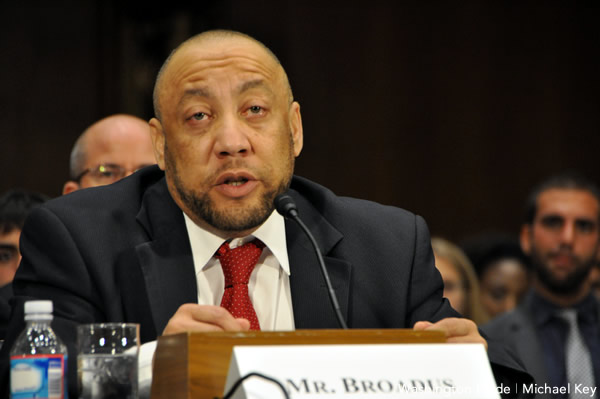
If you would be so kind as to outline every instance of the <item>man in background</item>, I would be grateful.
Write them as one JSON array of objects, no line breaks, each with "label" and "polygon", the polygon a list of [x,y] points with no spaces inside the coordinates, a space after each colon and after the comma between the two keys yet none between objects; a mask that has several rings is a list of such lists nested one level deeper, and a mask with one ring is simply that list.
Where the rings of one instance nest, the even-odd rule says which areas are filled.
[{"label": "man in background", "polygon": [[598,392],[593,396],[591,391],[600,381],[600,302],[592,295],[588,277],[595,263],[600,240],[599,224],[600,210],[600,191],[596,185],[580,176],[571,173],[550,178],[535,189],[529,197],[525,223],[522,227],[520,238],[522,248],[531,258],[534,276],[532,290],[520,305],[513,311],[503,314],[483,327],[484,332],[488,335],[489,342],[500,341],[511,347],[522,359],[527,370],[534,378],[540,389],[537,397],[576,398],[580,390],[583,397],[598,397]]},{"label": "man in background", "polygon": [[77,140],[72,150],[70,160],[70,180],[63,185],[63,195],[79,189],[110,184],[142,168],[156,163],[150,137],[150,129],[147,122],[134,116],[122,114],[116,114],[97,121],[85,130]]},{"label": "man in background", "polygon": [[16,189],[6,192],[0,199],[0,340],[4,339],[5,332],[10,313],[10,307],[8,302],[12,294],[12,287],[11,283],[21,260],[21,256],[19,246],[19,240],[24,223],[26,217],[34,207],[46,201],[48,198],[42,194]]},{"label": "man in background", "polygon": [[18,189],[7,191],[0,199],[0,287],[4,286],[12,281],[21,259],[19,248],[19,240],[22,228],[26,217],[32,208],[44,202],[49,198],[41,194]]}]

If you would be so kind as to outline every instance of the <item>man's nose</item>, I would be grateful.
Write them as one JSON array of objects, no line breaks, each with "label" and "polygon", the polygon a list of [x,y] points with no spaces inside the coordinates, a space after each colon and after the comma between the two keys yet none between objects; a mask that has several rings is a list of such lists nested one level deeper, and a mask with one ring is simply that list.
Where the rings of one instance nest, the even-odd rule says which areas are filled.
[{"label": "man's nose", "polygon": [[561,243],[570,245],[574,242],[575,236],[575,228],[573,224],[571,223],[565,223],[561,231]]},{"label": "man's nose", "polygon": [[518,303],[517,296],[515,295],[507,295],[505,300],[503,304],[504,309],[502,310],[506,311],[510,310],[516,307]]},{"label": "man's nose", "polygon": [[215,145],[214,148],[217,156],[221,157],[230,156],[246,156],[250,150],[250,143],[248,139],[248,135],[247,126],[234,115],[227,115],[222,118],[216,129]]}]

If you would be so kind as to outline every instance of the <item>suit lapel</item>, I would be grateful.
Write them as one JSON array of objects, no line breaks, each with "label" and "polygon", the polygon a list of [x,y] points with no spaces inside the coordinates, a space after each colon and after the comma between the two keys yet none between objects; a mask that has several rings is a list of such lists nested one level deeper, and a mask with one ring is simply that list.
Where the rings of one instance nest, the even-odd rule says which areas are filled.
[{"label": "suit lapel", "polygon": [[197,286],[190,244],[182,212],[172,199],[169,193],[164,178],[148,190],[144,197],[140,211],[137,216],[138,221],[142,224],[150,237],[150,241],[141,244],[136,247],[136,251],[142,270],[146,286],[149,303],[157,334],[161,334],[168,321],[182,303],[197,303]]},{"label": "suit lapel", "polygon": [[532,295],[528,295],[524,300],[523,304],[515,310],[517,316],[514,321],[512,328],[516,333],[515,339],[517,350],[525,366],[526,370],[530,372],[537,381],[547,381],[548,378],[542,355],[542,349],[533,322],[533,310],[531,304]]},{"label": "suit lapel", "polygon": [[[291,292],[295,323],[296,329],[321,328],[340,328],[333,309],[317,257],[311,243],[305,234],[295,222],[286,219],[286,236],[291,275],[290,280]],[[349,285],[351,272],[351,267],[350,263],[332,256],[327,256],[335,245],[343,238],[342,234],[329,223],[309,202],[294,191],[290,191],[296,202],[300,216],[314,236],[324,257],[325,265],[327,269],[344,319],[348,322]]]},{"label": "suit lapel", "polygon": [[[164,178],[146,191],[136,220],[144,227],[150,239],[136,247],[136,252],[144,277],[150,308],[157,334],[161,333],[169,320],[182,303],[197,303],[197,285],[190,244],[182,212],[170,196]],[[338,328],[339,324],[335,315],[316,255],[310,241],[295,222],[286,220],[286,235],[291,276],[290,281],[292,301],[296,329],[316,328]],[[302,219],[314,236],[321,250],[344,319],[349,325],[348,316],[349,286],[351,274],[351,264],[330,254],[332,250],[343,238],[342,234],[330,224],[308,200],[293,190],[289,192],[296,201]]]}]

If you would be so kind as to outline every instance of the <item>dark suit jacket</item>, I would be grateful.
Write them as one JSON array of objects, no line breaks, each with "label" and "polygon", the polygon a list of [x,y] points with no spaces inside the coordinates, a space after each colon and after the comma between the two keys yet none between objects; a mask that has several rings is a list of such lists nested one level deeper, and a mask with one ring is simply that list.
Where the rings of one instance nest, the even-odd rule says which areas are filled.
[{"label": "dark suit jacket", "polygon": [[[483,332],[487,335],[489,342],[503,344],[512,350],[522,361],[525,368],[538,384],[542,384],[548,381],[548,379],[542,356],[542,351],[532,317],[533,311],[530,301],[531,296],[527,296],[524,300],[518,307],[513,310],[499,316],[487,323],[482,328]],[[552,395],[539,395],[535,398],[546,398],[550,399]]]},{"label": "dark suit jacket", "polygon": [[[536,384],[542,386],[546,383],[550,384],[547,370],[544,362],[543,351],[538,335],[537,329],[533,320],[533,315],[535,311],[532,301],[532,295],[528,295],[518,307],[513,310],[499,316],[487,323],[482,327],[482,331],[487,335],[489,344],[504,345],[508,350],[513,352],[522,360],[524,368],[534,379]],[[551,399],[554,395],[546,394],[541,394],[536,396],[537,399]]]},{"label": "dark suit jacket", "polygon": [[[163,174],[157,167],[149,167],[111,186],[82,190],[48,202],[34,210],[26,222],[21,238],[22,262],[13,285],[16,301],[4,348],[9,348],[23,326],[22,304],[28,298],[52,299],[54,303],[54,329],[67,342],[70,354],[75,354],[75,325],[82,323],[117,321],[140,323],[142,343],[156,339],[180,305],[197,302],[197,290],[191,250],[182,212],[169,195]],[[300,216],[315,236],[323,254],[344,317],[350,328],[408,328],[420,319],[434,321],[457,314],[442,297],[442,280],[434,266],[428,230],[423,219],[406,211],[365,201],[338,197],[328,190],[305,179],[294,177],[290,192],[297,204]],[[294,223],[286,222],[286,233],[291,274],[290,281],[295,324],[298,329],[338,327],[315,255],[309,241]],[[5,350],[1,354],[0,380],[7,384],[7,354]],[[69,359],[71,393],[76,390],[75,355]]]}]

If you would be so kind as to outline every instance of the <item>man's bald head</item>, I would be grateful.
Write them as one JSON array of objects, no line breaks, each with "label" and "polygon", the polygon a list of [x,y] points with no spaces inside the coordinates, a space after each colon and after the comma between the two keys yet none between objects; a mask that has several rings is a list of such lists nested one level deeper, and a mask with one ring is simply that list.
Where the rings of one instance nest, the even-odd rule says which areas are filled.
[{"label": "man's bald head", "polygon": [[84,179],[83,174],[102,164],[110,164],[119,166],[129,171],[155,163],[153,150],[148,122],[131,115],[117,114],[102,119],[89,126],[78,138],[71,152],[69,170],[70,168],[70,179],[63,188],[63,193],[68,193],[77,189],[97,185],[101,185],[88,179]]},{"label": "man's bald head", "polygon": [[287,89],[290,103],[293,101],[293,95],[287,75],[276,55],[266,46],[261,42],[246,34],[240,32],[228,30],[212,30],[201,33],[190,38],[182,43],[174,50],[173,50],[160,69],[156,79],[153,94],[153,101],[155,117],[160,120],[162,119],[162,106],[161,102],[165,87],[165,76],[173,59],[181,52],[193,46],[200,47],[205,44],[218,42],[237,41],[247,41],[256,45],[266,53],[269,57],[278,67],[282,74],[282,78]]},{"label": "man's bald head", "polygon": [[72,179],[78,176],[85,168],[87,155],[92,147],[106,141],[117,140],[125,136],[136,137],[144,140],[147,136],[149,141],[149,127],[148,122],[140,118],[131,115],[121,114],[116,114],[104,118],[94,123],[83,132],[76,141],[71,153],[70,160],[70,174]]}]

